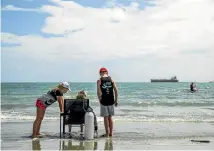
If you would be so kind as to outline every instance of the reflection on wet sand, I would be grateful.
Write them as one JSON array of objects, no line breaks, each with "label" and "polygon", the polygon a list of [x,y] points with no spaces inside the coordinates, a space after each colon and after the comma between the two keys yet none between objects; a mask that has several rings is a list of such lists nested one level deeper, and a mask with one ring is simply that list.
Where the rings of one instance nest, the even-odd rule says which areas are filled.
[{"label": "reflection on wet sand", "polygon": [[81,141],[65,140],[61,140],[60,143],[60,150],[97,150],[97,141],[92,140],[88,141]]},{"label": "reflection on wet sand", "polygon": [[105,142],[105,145],[104,150],[113,150],[113,145],[112,138],[107,139],[109,138],[107,138]]},{"label": "reflection on wet sand", "polygon": [[35,140],[33,141],[32,139],[32,150],[41,150],[40,140],[38,139],[39,140]]},{"label": "reflection on wet sand", "polygon": [[[97,150],[98,148],[98,140],[81,141],[67,140],[59,140],[59,150]],[[113,150],[113,143],[111,138],[106,138],[104,146],[104,150]],[[42,150],[42,148],[40,144],[40,140],[39,139],[37,140],[32,141],[32,150]],[[102,147],[98,150],[102,149],[101,150],[103,149]]]}]

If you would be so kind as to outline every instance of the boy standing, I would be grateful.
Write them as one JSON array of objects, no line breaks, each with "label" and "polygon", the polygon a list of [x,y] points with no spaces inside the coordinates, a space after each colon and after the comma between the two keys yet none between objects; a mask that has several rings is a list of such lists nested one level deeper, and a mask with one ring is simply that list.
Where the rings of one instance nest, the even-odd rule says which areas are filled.
[{"label": "boy standing", "polygon": [[97,80],[97,95],[99,100],[100,106],[100,116],[104,117],[104,124],[106,133],[106,137],[111,136],[112,136],[113,126],[112,116],[114,116],[114,105],[117,106],[118,104],[118,93],[117,88],[115,83],[109,75],[108,77],[108,72],[106,68],[101,68],[99,72],[100,74],[100,78],[101,79]]}]

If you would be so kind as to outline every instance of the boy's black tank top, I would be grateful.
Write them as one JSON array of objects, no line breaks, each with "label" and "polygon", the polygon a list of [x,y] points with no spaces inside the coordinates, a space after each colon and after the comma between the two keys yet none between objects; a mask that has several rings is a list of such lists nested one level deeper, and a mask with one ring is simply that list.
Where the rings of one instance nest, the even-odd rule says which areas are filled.
[{"label": "boy's black tank top", "polygon": [[100,78],[101,82],[101,85],[100,86],[102,94],[101,99],[101,104],[105,106],[112,105],[114,104],[114,97],[113,84],[112,80],[110,76],[106,77],[104,77]]}]

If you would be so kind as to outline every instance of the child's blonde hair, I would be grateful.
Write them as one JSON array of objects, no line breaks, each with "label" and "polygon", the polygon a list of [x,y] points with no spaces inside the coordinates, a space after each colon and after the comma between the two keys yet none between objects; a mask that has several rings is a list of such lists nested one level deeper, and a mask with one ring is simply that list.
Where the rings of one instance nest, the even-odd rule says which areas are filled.
[{"label": "child's blonde hair", "polygon": [[81,92],[80,90],[77,94],[76,99],[86,99],[87,98],[87,94],[83,89]]}]

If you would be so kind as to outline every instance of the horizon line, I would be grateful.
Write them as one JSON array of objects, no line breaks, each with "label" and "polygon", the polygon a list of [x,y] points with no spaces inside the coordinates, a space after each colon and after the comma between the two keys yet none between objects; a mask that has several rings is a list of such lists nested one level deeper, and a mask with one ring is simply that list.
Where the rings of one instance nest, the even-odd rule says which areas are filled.
[{"label": "horizon line", "polygon": [[[192,81],[187,81],[171,82],[159,82],[143,81],[114,81],[117,83],[179,83],[194,82]],[[46,81],[48,82],[42,81],[1,81],[1,83],[60,83],[60,81],[56,82],[58,81]],[[66,82],[75,83],[96,83],[96,81],[68,81]],[[202,82],[205,83],[210,83],[214,82],[214,81],[194,81],[198,83]]]}]

